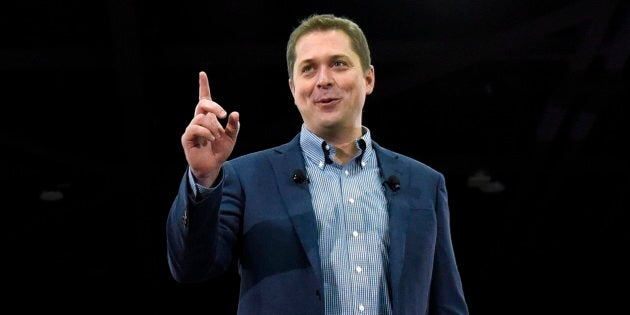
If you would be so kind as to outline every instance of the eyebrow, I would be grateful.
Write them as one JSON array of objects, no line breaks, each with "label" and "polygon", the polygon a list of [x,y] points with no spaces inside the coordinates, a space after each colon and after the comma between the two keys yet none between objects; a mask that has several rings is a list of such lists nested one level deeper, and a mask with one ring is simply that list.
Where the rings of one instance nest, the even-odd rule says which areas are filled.
[{"label": "eyebrow", "polygon": [[[349,56],[344,54],[335,54],[337,55],[333,55],[328,58],[329,60],[344,59],[350,60]],[[298,65],[309,64],[314,63],[313,58],[308,58],[310,59],[305,59],[296,64]]]}]

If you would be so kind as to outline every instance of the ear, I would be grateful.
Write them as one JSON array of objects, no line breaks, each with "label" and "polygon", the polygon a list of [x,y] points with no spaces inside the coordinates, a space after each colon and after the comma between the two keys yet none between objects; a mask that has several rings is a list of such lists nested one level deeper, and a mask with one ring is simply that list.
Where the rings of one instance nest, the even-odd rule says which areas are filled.
[{"label": "ear", "polygon": [[366,93],[367,95],[371,94],[374,88],[375,82],[375,70],[373,65],[370,65],[370,68],[366,71],[365,75],[366,89]]},{"label": "ear", "polygon": [[293,78],[289,78],[288,81],[289,86],[292,96],[293,96],[294,104],[295,105],[297,106],[297,101],[295,93],[295,85],[293,80],[291,79]]},{"label": "ear", "polygon": [[295,87],[292,79],[290,77],[288,80],[289,87],[291,91],[292,95],[294,95],[295,89]]}]

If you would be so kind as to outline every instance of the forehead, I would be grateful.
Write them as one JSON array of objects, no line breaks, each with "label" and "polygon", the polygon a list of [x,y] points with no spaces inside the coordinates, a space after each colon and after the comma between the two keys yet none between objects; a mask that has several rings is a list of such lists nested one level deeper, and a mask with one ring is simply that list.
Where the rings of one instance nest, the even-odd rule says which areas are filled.
[{"label": "forehead", "polygon": [[310,59],[318,57],[322,55],[345,55],[359,57],[352,51],[350,37],[344,32],[340,30],[324,30],[326,31],[317,30],[303,35],[297,40],[295,49],[297,60]]}]

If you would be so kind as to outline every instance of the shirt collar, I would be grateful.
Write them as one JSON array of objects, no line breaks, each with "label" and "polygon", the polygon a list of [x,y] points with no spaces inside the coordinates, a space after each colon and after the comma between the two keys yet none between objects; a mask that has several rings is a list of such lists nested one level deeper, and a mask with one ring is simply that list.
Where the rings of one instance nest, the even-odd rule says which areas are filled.
[{"label": "shirt collar", "polygon": [[[302,124],[300,135],[300,144],[305,157],[322,168],[328,164],[332,164],[335,152],[334,146],[328,144],[326,141],[309,130]],[[367,158],[373,154],[373,150],[370,131],[367,127],[362,126],[362,136],[356,140],[355,144],[359,150],[354,159],[362,168],[367,164]]]}]

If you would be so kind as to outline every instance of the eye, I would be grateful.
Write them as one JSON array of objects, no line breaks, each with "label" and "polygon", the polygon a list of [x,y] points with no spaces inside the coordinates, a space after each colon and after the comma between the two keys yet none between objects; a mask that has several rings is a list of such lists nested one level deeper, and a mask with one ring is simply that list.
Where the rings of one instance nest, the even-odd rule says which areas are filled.
[{"label": "eye", "polygon": [[335,67],[343,67],[347,66],[347,63],[345,61],[341,60],[335,60],[334,62],[333,60],[332,66]]},{"label": "eye", "polygon": [[310,65],[305,65],[307,66],[302,67],[301,71],[302,73],[306,73],[312,70],[314,68]]}]

